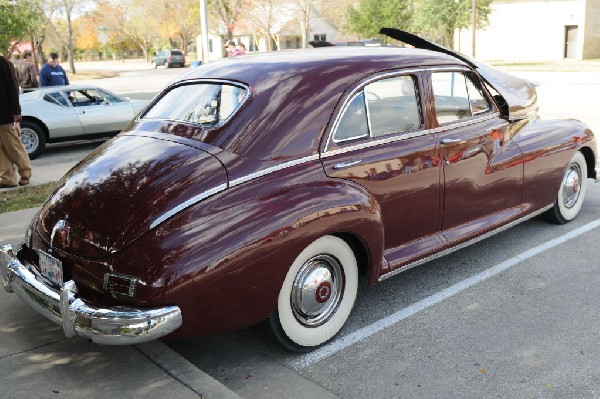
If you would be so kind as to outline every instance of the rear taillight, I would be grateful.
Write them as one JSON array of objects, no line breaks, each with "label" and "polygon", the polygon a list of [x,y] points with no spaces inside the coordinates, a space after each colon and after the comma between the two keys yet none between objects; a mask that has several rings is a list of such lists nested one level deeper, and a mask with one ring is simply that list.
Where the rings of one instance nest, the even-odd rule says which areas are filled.
[{"label": "rear taillight", "polygon": [[169,56],[168,59],[169,61],[172,60],[172,56]]}]

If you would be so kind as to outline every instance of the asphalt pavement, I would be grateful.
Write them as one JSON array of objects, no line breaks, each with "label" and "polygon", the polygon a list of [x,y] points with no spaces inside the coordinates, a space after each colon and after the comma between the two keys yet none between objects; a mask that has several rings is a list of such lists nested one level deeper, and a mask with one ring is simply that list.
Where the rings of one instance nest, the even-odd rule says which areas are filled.
[{"label": "asphalt pavement", "polygon": [[[407,349],[405,357],[395,362],[385,358],[401,352],[390,349],[390,343],[404,343],[407,337],[423,337],[423,342],[410,341],[414,353],[427,349],[426,359],[433,363],[448,362],[444,370],[454,370],[458,363],[442,343],[448,341],[449,349],[455,346],[448,333],[432,340],[426,327],[435,323],[415,318],[407,326],[399,330],[397,337],[382,336],[356,346],[349,357],[333,356],[331,361],[298,371],[283,360],[279,366],[243,351],[257,350],[263,357],[275,357],[253,341],[249,344],[244,332],[225,342],[234,348],[229,353],[218,348],[227,335],[201,341],[191,341],[167,345],[160,341],[134,346],[112,347],[95,345],[82,338],[65,338],[60,328],[33,311],[15,295],[0,290],[0,398],[86,398],[126,397],[223,398],[240,397],[230,389],[248,397],[310,397],[378,397],[394,397],[374,394],[373,381],[385,380],[391,384],[408,381],[420,383],[406,388],[407,396],[423,396],[424,382],[438,381],[441,387],[461,387],[450,376],[431,372],[438,369],[419,362],[423,357],[413,354]],[[586,86],[569,82],[557,86],[553,81],[556,75],[521,73],[540,81],[540,103],[545,117],[558,117],[563,113],[587,121],[595,131],[600,131],[591,83],[599,83],[597,74],[585,74]],[[97,144],[75,144],[67,147],[60,145],[32,162],[33,170],[32,185],[56,181]],[[523,281],[538,289],[532,295],[544,294],[543,301],[552,304],[557,319],[569,320],[566,316],[572,309],[563,303],[564,294],[546,290],[554,285],[540,283],[540,275],[557,285],[564,286],[566,279],[550,266],[546,258],[540,258],[531,268],[527,281],[516,275],[510,285],[517,287]],[[468,329],[455,331],[454,336],[467,337],[460,345],[477,348],[473,337],[492,337],[479,341],[493,349],[498,331],[511,330],[511,321],[502,319],[489,327],[489,314],[502,314],[503,309],[489,309],[480,304],[484,316],[467,323]],[[150,84],[148,78],[135,75],[136,71],[150,68],[142,63],[130,63],[120,77],[103,79],[101,85],[112,90],[141,96],[152,95],[162,83],[158,80]],[[559,380],[581,375],[580,379],[589,378],[590,373],[566,373],[564,367],[544,373],[551,360],[539,358],[541,350],[525,351],[523,364],[535,363],[543,391],[540,397],[584,397],[580,387],[577,395],[550,396],[548,372],[553,386],[560,386]],[[28,209],[22,211],[0,214],[0,244],[20,244],[25,228],[38,209]],[[482,379],[491,375],[490,369],[515,369],[518,376],[524,368],[515,368],[514,357],[508,349],[504,358],[471,361],[476,375]],[[509,309],[522,308],[514,297],[504,295],[500,288],[482,284],[482,289],[472,294],[479,298],[498,298],[498,304],[509,304]],[[576,349],[573,362],[589,361],[593,369],[596,333],[589,332],[588,337]],[[553,342],[546,342],[545,329],[527,339],[562,349],[572,340],[573,332],[564,326],[565,335]],[[583,276],[591,283],[597,278],[590,265],[583,265],[581,275],[573,271],[573,259],[564,259],[573,276]],[[372,303],[386,303],[396,296],[385,291],[387,283],[377,291]],[[183,70],[157,70],[161,81],[171,80]],[[487,241],[488,246],[522,242],[519,235],[499,241]],[[538,236],[540,232],[527,233],[536,223],[520,227],[524,236]],[[553,253],[554,257],[567,257],[582,253],[575,250]],[[503,392],[504,385],[488,386],[488,394]],[[595,185],[585,208],[597,203]],[[531,323],[545,327],[541,311],[539,318],[532,318]],[[431,390],[435,397],[452,397],[451,393]],[[565,96],[578,106],[562,107]],[[471,305],[454,306],[464,312],[474,310]],[[466,261],[456,260],[453,264],[478,264],[470,258]],[[241,372],[239,380],[227,381],[227,376]],[[581,303],[597,308],[589,299],[581,298]],[[450,314],[449,305],[442,304],[441,313]],[[398,394],[400,388],[392,386],[382,388]],[[523,332],[524,339],[536,329],[532,327]],[[517,299],[527,293],[529,286],[517,293]],[[356,373],[342,366],[358,365]],[[201,370],[205,370],[230,387],[225,386]],[[588,247],[593,249],[595,241],[590,235]],[[264,395],[267,381],[272,396]],[[577,287],[588,286],[580,281],[571,283]],[[438,269],[432,267],[419,273],[426,274]],[[524,312],[523,322],[532,317]],[[53,159],[53,151],[63,153]],[[455,349],[460,353],[468,353],[467,349]],[[421,317],[437,315],[432,311]],[[570,94],[575,90],[585,95]],[[512,235],[521,231],[512,229]],[[439,348],[431,347],[433,341]],[[275,392],[273,385],[281,389]]]}]

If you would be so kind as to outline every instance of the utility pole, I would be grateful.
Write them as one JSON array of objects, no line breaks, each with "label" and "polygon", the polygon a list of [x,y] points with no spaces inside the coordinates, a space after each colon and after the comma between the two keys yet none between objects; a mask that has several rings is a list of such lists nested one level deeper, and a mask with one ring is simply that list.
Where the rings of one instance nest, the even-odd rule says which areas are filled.
[{"label": "utility pole", "polygon": [[475,59],[476,53],[476,41],[477,19],[477,0],[472,0],[471,20],[472,30],[472,55]]},{"label": "utility pole", "polygon": [[198,55],[199,59],[202,61],[202,65],[208,62],[209,51],[208,28],[207,8],[207,4],[206,0],[200,0],[200,17],[202,48]]}]

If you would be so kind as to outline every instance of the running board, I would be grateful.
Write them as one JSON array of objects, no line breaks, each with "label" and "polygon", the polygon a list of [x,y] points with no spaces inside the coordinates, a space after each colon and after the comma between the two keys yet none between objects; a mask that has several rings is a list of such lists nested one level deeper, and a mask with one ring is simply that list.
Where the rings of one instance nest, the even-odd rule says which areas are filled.
[{"label": "running board", "polygon": [[551,204],[539,210],[485,233],[469,240],[443,250],[413,262],[409,263],[394,270],[379,277],[378,281],[380,282],[401,273],[409,270],[415,267],[433,260],[439,258],[466,247],[504,231],[527,220],[535,217],[543,213],[552,208],[555,204]]}]

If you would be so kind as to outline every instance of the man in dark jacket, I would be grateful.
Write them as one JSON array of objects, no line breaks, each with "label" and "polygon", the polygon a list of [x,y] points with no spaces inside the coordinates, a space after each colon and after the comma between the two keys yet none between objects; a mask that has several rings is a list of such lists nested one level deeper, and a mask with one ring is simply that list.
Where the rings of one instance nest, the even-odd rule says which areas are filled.
[{"label": "man in dark jacket", "polygon": [[31,177],[31,168],[28,155],[20,138],[20,128],[19,123],[22,119],[19,98],[18,84],[15,77],[14,66],[4,56],[0,55],[0,188],[13,187],[17,187],[17,177],[14,167],[16,163],[20,177],[19,185],[28,185]]},{"label": "man in dark jacket", "polygon": [[47,63],[44,65],[40,71],[40,77],[39,79],[40,87],[48,86],[52,86],[69,85],[69,81],[65,71],[59,64],[58,57],[58,53],[51,53]]}]

